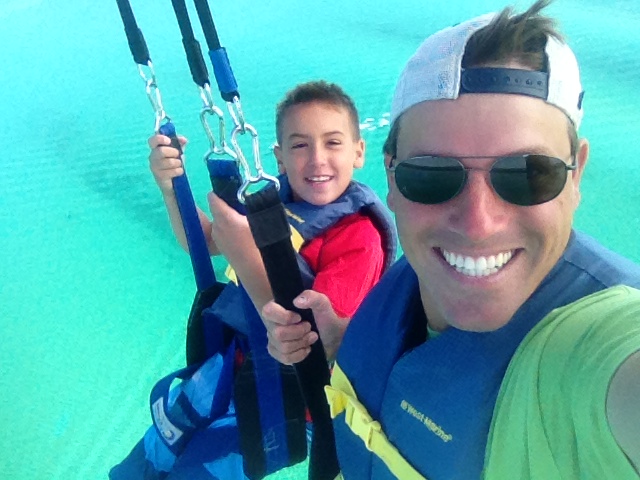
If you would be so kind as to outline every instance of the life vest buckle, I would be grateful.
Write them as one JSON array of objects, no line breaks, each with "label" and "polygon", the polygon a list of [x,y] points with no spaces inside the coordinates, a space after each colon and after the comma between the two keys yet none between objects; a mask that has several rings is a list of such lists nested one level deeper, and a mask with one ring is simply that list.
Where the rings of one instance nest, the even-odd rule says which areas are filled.
[{"label": "life vest buckle", "polygon": [[345,421],[350,428],[356,435],[362,439],[366,447],[370,451],[372,451],[372,445],[375,433],[379,436],[383,431],[379,422],[372,419],[366,410],[361,404],[353,402],[351,398],[347,402],[345,414]]}]

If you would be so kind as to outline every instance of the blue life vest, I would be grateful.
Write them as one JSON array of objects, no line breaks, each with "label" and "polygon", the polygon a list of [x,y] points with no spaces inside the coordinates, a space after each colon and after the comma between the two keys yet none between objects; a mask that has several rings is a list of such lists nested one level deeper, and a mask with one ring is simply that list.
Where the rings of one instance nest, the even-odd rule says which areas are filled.
[{"label": "blue life vest", "polygon": [[[304,412],[299,409],[303,402],[299,390],[293,367],[280,364],[268,354],[266,330],[259,315],[243,287],[230,282],[210,308],[204,311],[204,328],[207,335],[206,343],[212,356],[224,351],[225,325],[241,335],[238,344],[247,357],[246,364],[241,367],[234,385],[235,405],[242,451],[245,458],[245,473],[251,477],[262,477],[261,473],[251,475],[250,470],[274,472],[300,459],[307,451],[299,452],[302,442],[298,441],[304,434]],[[290,225],[305,243],[319,236],[344,218],[358,212],[369,216],[382,235],[386,269],[394,262],[396,245],[395,227],[388,212],[371,188],[357,182],[351,182],[343,194],[331,204],[318,206],[302,201],[294,201],[288,177],[280,175],[280,194]],[[305,288],[311,288],[315,274],[299,253],[297,259]],[[227,398],[219,393],[211,398],[215,400]],[[296,448],[298,452],[292,452],[290,448]]]},{"label": "blue life vest", "polygon": [[[534,326],[553,309],[567,305],[592,293],[620,284],[640,288],[640,267],[606,249],[584,234],[573,232],[566,251],[538,288],[505,326],[493,332],[469,332],[450,327],[434,338],[427,341],[426,320],[420,298],[417,276],[404,257],[398,261],[369,294],[352,320],[339,350],[337,363],[355,391],[358,400],[372,418],[380,423],[382,431],[404,459],[421,475],[429,480],[481,478],[486,443],[497,395],[508,364],[521,341]],[[345,412],[335,416],[334,426],[340,463],[345,480],[395,478],[380,458],[373,454],[345,423]]]},{"label": "blue life vest", "polygon": [[[342,195],[331,204],[318,206],[304,201],[294,201],[287,175],[279,175],[280,185],[279,195],[285,207],[285,212],[291,226],[302,238],[305,243],[321,235],[345,217],[360,212],[369,217],[382,235],[385,258],[384,270],[386,271],[395,261],[397,245],[397,236],[394,222],[388,210],[370,187],[353,180]],[[209,354],[211,355],[221,350],[219,326],[219,322],[228,325],[238,332],[248,335],[250,324],[242,312],[240,295],[236,286],[231,282],[205,314],[212,317],[205,324]],[[297,257],[305,288],[311,288],[315,274],[299,253]]]},{"label": "blue life vest", "polygon": [[[258,457],[259,470],[254,476],[247,470],[252,467],[245,462],[243,473],[251,478],[276,471],[292,463],[288,446],[302,430],[302,441],[296,447],[306,453],[306,436],[304,432],[304,408],[300,416],[303,427],[295,426],[295,437],[291,430],[294,421],[284,417],[293,411],[299,412],[298,406],[288,397],[299,391],[293,368],[281,365],[268,355],[266,330],[256,310],[243,287],[229,282],[211,306],[203,312],[208,360],[204,363],[173,373],[158,382],[151,393],[151,410],[154,427],[145,435],[144,448],[138,446],[124,463],[112,471],[113,478],[140,478],[133,471],[141,466],[150,471],[170,471],[178,458],[189,449],[189,443],[193,434],[204,429],[214,421],[235,415],[240,433],[240,449],[244,456],[247,436],[241,433],[249,431],[249,444]],[[353,181],[339,198],[329,205],[316,206],[303,202],[294,202],[287,176],[280,176],[280,195],[291,225],[306,242],[322,234],[342,219],[357,212],[368,215],[382,235],[386,270],[395,259],[397,241],[394,224],[389,213],[375,194],[369,187]],[[259,398],[256,408],[231,402],[234,391],[244,400],[246,391]],[[313,283],[314,273],[298,254],[303,279],[309,288]],[[234,378],[235,350],[241,349],[246,354],[246,361]],[[283,395],[283,383],[296,390],[291,395]],[[176,377],[184,380],[176,388],[170,388]],[[211,445],[212,449],[223,449],[222,445]],[[250,413],[244,419],[242,411]]]}]

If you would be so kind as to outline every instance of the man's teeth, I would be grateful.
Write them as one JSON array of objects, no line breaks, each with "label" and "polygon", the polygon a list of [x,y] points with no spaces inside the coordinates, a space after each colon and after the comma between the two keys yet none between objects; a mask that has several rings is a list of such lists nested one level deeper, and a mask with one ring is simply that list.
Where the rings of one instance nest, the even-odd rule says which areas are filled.
[{"label": "man's teeth", "polygon": [[331,178],[330,176],[326,175],[322,176],[317,176],[307,177],[307,181],[308,180],[312,182],[325,182],[330,180]]},{"label": "man's teeth", "polygon": [[449,264],[462,274],[474,277],[481,277],[490,275],[496,273],[509,262],[513,255],[513,251],[502,252],[498,254],[485,257],[483,256],[475,258],[454,253],[442,249],[443,255]]}]

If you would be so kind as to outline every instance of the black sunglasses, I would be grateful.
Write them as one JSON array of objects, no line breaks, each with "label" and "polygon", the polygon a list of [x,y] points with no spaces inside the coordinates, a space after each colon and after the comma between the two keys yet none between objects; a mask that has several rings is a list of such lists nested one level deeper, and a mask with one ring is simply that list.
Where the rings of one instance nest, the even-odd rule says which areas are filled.
[{"label": "black sunglasses", "polygon": [[[566,164],[563,160],[545,155],[528,154],[502,157],[494,157],[495,161],[488,170],[491,184],[496,193],[505,201],[520,206],[530,206],[545,203],[557,197],[566,185],[567,171],[576,169],[575,157],[571,165]],[[411,201],[426,204],[439,204],[452,199],[463,190],[467,177],[467,171],[477,169],[473,167],[465,167],[458,158],[433,156],[419,156],[400,161],[394,165],[394,156],[388,169],[394,173],[396,186],[405,198]],[[486,157],[463,157],[467,158],[488,158]]]}]

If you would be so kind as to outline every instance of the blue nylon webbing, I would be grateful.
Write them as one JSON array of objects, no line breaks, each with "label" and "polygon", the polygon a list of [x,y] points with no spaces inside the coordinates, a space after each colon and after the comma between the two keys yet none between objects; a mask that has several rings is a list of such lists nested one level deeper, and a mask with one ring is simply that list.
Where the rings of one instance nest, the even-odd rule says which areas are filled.
[{"label": "blue nylon webbing", "polygon": [[[273,472],[289,465],[286,424],[282,394],[282,385],[280,373],[280,364],[268,353],[266,329],[256,309],[244,288],[240,288],[245,316],[249,326],[248,342],[254,359],[253,363],[260,417],[260,421],[267,472]],[[269,442],[269,445],[265,445],[270,439],[280,439],[285,441]]]},{"label": "blue nylon webbing", "polygon": [[[212,286],[216,281],[215,274],[211,262],[210,256],[189,183],[186,173],[178,177],[174,177],[172,182],[176,197],[177,202],[185,232],[197,287],[199,291],[203,291]],[[175,126],[170,122],[161,126],[159,130],[161,134],[171,137],[175,137],[176,133]]]}]

